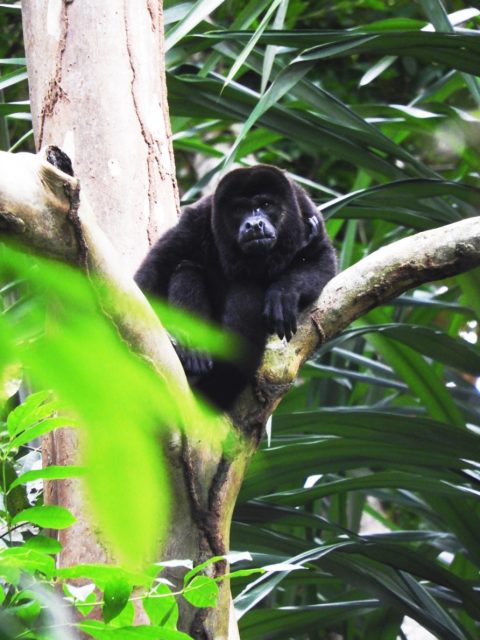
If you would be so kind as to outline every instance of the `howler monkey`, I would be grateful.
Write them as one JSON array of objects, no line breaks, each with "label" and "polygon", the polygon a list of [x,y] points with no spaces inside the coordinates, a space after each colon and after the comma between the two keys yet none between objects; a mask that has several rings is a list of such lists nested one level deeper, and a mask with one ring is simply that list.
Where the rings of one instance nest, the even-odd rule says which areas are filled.
[{"label": "howler monkey", "polygon": [[185,208],[176,226],[170,230],[153,246],[136,275],[136,281],[144,291],[167,299],[172,304],[222,325],[242,337],[245,348],[241,358],[238,362],[214,361],[207,355],[180,347],[177,350],[187,375],[194,378],[194,387],[221,410],[230,408],[241,390],[251,381],[260,362],[268,334],[274,333],[289,340],[296,331],[298,312],[317,298],[327,281],[334,276],[336,268],[335,254],[322,219],[313,203],[304,191],[275,166],[258,165],[253,167],[233,170],[220,181],[214,193]]}]

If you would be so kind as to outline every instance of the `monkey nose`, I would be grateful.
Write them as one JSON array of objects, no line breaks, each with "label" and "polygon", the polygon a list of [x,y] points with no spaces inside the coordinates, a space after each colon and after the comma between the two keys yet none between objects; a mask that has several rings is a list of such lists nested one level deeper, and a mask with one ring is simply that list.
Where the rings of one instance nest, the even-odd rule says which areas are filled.
[{"label": "monkey nose", "polygon": [[256,219],[252,220],[248,220],[245,222],[245,226],[246,230],[259,230],[263,229],[264,225],[264,221],[261,219]]}]

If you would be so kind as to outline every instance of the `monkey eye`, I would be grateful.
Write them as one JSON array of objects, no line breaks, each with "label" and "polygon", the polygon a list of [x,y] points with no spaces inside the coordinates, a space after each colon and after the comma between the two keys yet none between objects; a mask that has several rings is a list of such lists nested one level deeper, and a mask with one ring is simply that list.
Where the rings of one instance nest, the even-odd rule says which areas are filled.
[{"label": "monkey eye", "polygon": [[273,203],[272,202],[268,200],[263,200],[265,201],[262,201],[261,205],[260,205],[262,209],[267,209],[271,207]]}]

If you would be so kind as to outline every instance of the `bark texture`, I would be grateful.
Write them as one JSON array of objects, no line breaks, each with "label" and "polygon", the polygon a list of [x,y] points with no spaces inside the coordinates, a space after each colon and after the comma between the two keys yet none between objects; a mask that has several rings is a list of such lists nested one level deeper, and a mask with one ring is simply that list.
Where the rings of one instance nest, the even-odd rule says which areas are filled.
[{"label": "bark texture", "polygon": [[23,0],[22,10],[33,124],[37,149],[50,144],[59,145],[72,159],[76,174],[82,178],[82,187],[97,214],[97,220],[112,242],[129,271],[133,273],[153,241],[177,220],[178,202],[165,81],[164,66],[162,2],[158,0],[121,0],[113,2],[53,0]]}]

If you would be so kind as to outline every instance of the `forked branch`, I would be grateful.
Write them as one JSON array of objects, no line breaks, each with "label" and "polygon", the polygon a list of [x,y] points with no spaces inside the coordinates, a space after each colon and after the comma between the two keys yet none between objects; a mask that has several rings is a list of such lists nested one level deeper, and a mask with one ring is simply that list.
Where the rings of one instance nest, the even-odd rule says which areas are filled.
[{"label": "forked branch", "polygon": [[[165,332],[142,294],[130,276],[125,273],[118,257],[105,235],[98,226],[88,204],[82,196],[78,208],[75,199],[79,192],[79,181],[48,163],[46,149],[36,155],[0,153],[0,229],[16,235],[25,243],[44,253],[81,265],[98,276],[108,285],[102,292],[106,297],[102,304],[132,348],[150,360],[159,372],[171,371],[183,391],[187,388],[185,377]],[[373,308],[420,284],[462,273],[480,265],[480,217],[474,217],[408,237],[382,248],[341,273],[327,284],[313,310],[303,314],[297,333],[288,345],[273,338],[269,342],[259,377],[259,390],[244,395],[234,413],[234,422],[240,425],[259,425],[269,414],[295,378],[302,363],[321,344],[336,335],[354,320]],[[109,296],[109,289],[118,293]]]}]

